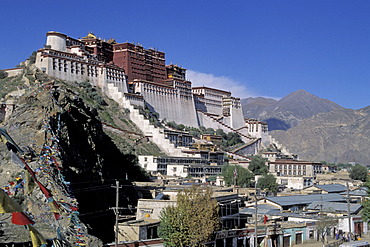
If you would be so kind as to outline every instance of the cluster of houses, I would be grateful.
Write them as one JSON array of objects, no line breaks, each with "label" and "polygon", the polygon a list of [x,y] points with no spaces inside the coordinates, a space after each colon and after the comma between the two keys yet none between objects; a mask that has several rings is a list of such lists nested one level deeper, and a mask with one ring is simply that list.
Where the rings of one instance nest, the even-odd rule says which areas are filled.
[{"label": "cluster of houses", "polygon": [[[267,191],[254,188],[226,187],[222,174],[222,168],[225,164],[239,166],[248,169],[252,157],[230,151],[223,151],[219,148],[220,136],[214,135],[204,135],[198,139],[194,139],[181,132],[179,137],[172,132],[170,141],[175,142],[178,147],[182,146],[181,138],[187,137],[186,142],[187,152],[194,154],[187,157],[163,156],[164,157],[143,155],[139,156],[139,164],[151,174],[155,182],[143,184],[136,183],[136,186],[151,192],[151,198],[139,199],[135,217],[122,217],[119,224],[118,241],[123,246],[134,246],[139,242],[149,246],[160,246],[161,240],[158,235],[158,229],[160,222],[160,213],[162,209],[170,205],[176,205],[176,195],[183,189],[193,185],[206,186],[213,190],[213,198],[218,201],[221,230],[216,232],[212,241],[207,246],[268,246],[293,246],[308,243],[315,243],[319,246],[323,242],[340,240],[349,235],[352,239],[360,238],[368,232],[367,223],[361,218],[362,203],[368,196],[366,188],[361,188],[362,182],[350,179],[348,171],[344,170],[338,171],[335,167],[318,162],[302,161],[295,155],[284,153],[279,150],[260,152],[261,156],[265,159],[268,172],[274,175],[279,186],[279,191],[274,197]],[[259,180],[257,175],[255,181]]]},{"label": "cluster of houses", "polygon": [[[206,246],[255,246],[256,234],[258,246],[263,243],[267,246],[292,246],[307,243],[315,243],[319,244],[323,241],[333,240],[351,233],[352,238],[359,238],[368,232],[367,223],[362,219],[361,214],[362,207],[361,203],[368,197],[366,188],[337,184],[311,185],[300,190],[288,191],[286,190],[276,196],[265,196],[262,190],[251,188],[227,187],[204,185],[213,190],[213,196],[219,206],[219,218],[222,227],[220,231],[215,232],[213,240]],[[119,222],[118,242],[120,246],[136,246],[140,241],[148,246],[160,246],[161,241],[158,236],[159,218],[161,210],[170,205],[176,205],[176,198],[179,191],[195,184],[185,182],[181,184],[171,183],[165,184],[156,182],[134,184],[138,190],[151,192],[151,199],[139,199],[135,216],[121,216]]]},{"label": "cluster of houses", "polygon": [[[299,160],[297,156],[284,154],[280,152],[263,152],[259,155],[265,158],[269,173],[274,175],[279,186],[279,191],[274,197],[267,191],[256,188],[226,187],[222,176],[222,168],[224,164],[237,165],[248,169],[251,159],[245,156],[221,151],[213,144],[209,136],[202,136],[200,142],[191,140],[187,145],[193,153],[198,153],[199,157],[171,157],[139,156],[139,164],[153,176],[153,182],[144,184],[136,183],[136,189],[150,192],[147,199],[139,199],[135,216],[121,216],[119,223],[118,242],[124,246],[134,246],[139,242],[149,246],[160,246],[161,240],[158,235],[158,229],[160,222],[160,213],[163,208],[172,205],[176,205],[176,195],[183,189],[193,185],[204,186],[213,189],[213,198],[218,201],[221,230],[216,232],[213,239],[207,246],[255,246],[256,242],[260,246],[292,246],[307,243],[315,243],[319,245],[324,241],[340,239],[349,235],[354,239],[359,238],[368,232],[367,223],[361,217],[362,203],[368,196],[366,188],[361,188],[362,182],[350,179],[348,171],[344,170],[338,171],[333,166],[325,165],[319,162],[311,162]],[[218,137],[214,134],[213,138],[217,144]]]}]

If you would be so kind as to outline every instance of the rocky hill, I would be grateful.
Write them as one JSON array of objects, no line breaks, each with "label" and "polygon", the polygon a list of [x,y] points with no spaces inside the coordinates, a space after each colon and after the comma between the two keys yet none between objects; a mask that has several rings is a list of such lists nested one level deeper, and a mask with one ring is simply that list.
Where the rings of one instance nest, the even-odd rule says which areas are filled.
[{"label": "rocky hill", "polygon": [[259,115],[263,112],[265,108],[278,102],[277,101],[277,100],[270,98],[259,97],[253,98],[254,97],[250,97],[245,99],[241,99],[241,103],[243,110],[243,114],[245,117],[252,118],[259,118]]},{"label": "rocky hill", "polygon": [[299,124],[302,120],[323,112],[329,112],[338,109],[343,109],[342,107],[328,100],[320,98],[303,90],[298,90],[277,101],[273,99],[258,97],[260,98],[249,98],[242,100],[242,105],[244,117],[248,118],[252,118],[267,122],[269,126],[269,130],[286,130]]},{"label": "rocky hill", "polygon": [[329,112],[324,112],[303,120],[296,126],[286,131],[278,130],[271,133],[279,142],[284,144],[290,151],[299,155],[303,159],[317,161],[325,161],[335,163],[343,163],[354,162],[362,164],[370,164],[370,154],[367,149],[370,145],[370,106],[359,110],[343,109],[339,109]]},{"label": "rocky hill", "polygon": [[[120,194],[120,207],[128,208],[120,214],[133,214],[129,209],[135,207],[138,196],[130,181],[147,181],[146,175],[137,164],[136,154],[143,153],[157,155],[161,154],[159,148],[146,140],[134,123],[129,120],[126,112],[119,108],[117,104],[103,95],[88,83],[69,83],[49,78],[31,66],[25,69],[23,74],[15,77],[9,77],[0,80],[1,103],[0,126],[25,153],[17,152],[9,140],[1,136],[6,145],[0,144],[0,184],[13,200],[19,203],[24,211],[36,222],[34,226],[45,238],[54,239],[58,235],[74,246],[101,246],[101,242],[112,242],[114,238],[114,213],[109,208],[115,205],[115,191],[112,187],[118,179],[123,187]],[[30,241],[30,235],[23,226],[12,224],[10,214],[1,214],[0,219],[0,243]],[[9,152],[12,148],[17,154]],[[26,160],[27,167],[21,160]]]}]

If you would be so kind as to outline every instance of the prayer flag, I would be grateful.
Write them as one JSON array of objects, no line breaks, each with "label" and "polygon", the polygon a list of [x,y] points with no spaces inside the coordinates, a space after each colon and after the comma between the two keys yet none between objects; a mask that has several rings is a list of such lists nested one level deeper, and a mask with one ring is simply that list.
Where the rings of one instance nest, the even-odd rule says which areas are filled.
[{"label": "prayer flag", "polygon": [[22,210],[20,206],[15,202],[1,189],[0,190],[0,213],[7,213],[18,212],[22,212]]},{"label": "prayer flag", "polygon": [[20,225],[28,225],[36,223],[30,219],[25,213],[21,212],[12,212],[12,220],[11,220],[13,224]]},{"label": "prayer flag", "polygon": [[28,226],[30,233],[32,243],[33,247],[37,247],[44,246],[46,244],[46,240],[45,239],[33,226],[29,225]]}]

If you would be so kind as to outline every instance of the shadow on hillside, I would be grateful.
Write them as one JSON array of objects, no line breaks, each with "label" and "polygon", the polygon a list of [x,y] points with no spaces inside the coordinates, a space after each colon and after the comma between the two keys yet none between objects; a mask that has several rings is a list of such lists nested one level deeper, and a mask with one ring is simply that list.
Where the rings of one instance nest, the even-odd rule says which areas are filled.
[{"label": "shadow on hillside", "polygon": [[265,120],[264,121],[268,123],[268,125],[269,131],[278,130],[289,130],[287,129],[291,128],[290,124],[289,124],[284,121],[280,119],[274,118],[270,118]]},{"label": "shadow on hillside", "polygon": [[[75,105],[67,111],[60,115],[60,126],[62,126],[60,131],[59,142],[61,149],[63,165],[62,171],[66,181],[70,182],[70,194],[76,198],[79,204],[80,219],[89,228],[89,233],[103,240],[105,243],[114,241],[114,230],[115,216],[113,212],[110,208],[115,206],[116,191],[113,187],[117,179],[123,187],[120,190],[120,202],[119,207],[129,208],[136,207],[138,196],[132,186],[130,181],[147,181],[146,177],[142,172],[140,167],[136,164],[137,160],[136,156],[129,154],[122,154],[110,138],[103,131],[101,123],[91,111],[80,102],[74,102]],[[51,120],[51,126],[57,131],[58,124],[56,118]],[[119,212],[122,214],[133,214],[128,210]]]}]

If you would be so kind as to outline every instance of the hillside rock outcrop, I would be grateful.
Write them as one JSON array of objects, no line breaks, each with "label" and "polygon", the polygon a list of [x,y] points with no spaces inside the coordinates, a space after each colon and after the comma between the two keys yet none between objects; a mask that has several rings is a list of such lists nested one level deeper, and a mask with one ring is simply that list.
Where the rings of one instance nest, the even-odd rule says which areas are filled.
[{"label": "hillside rock outcrop", "polygon": [[[31,180],[23,167],[16,164],[17,158],[11,155],[6,145],[0,145],[0,184],[9,194],[12,199],[20,203],[22,207],[36,222],[35,226],[45,238],[54,239],[59,231],[70,244],[82,243],[92,246],[101,246],[102,242],[112,242],[114,238],[114,212],[109,208],[115,206],[115,189],[111,187],[118,179],[123,187],[120,191],[120,206],[127,209],[121,211],[122,214],[132,214],[129,208],[135,208],[138,197],[130,181],[147,181],[147,176],[137,164],[135,153],[143,151],[155,153],[160,151],[156,146],[147,142],[138,143],[129,135],[141,136],[142,134],[127,117],[124,110],[120,109],[115,102],[107,98],[88,84],[67,83],[49,78],[32,68],[27,68],[23,75],[2,81],[2,87],[13,85],[19,89],[24,89],[23,93],[12,97],[8,93],[2,94],[3,102],[12,102],[12,111],[7,120],[2,122],[0,127],[6,130],[15,142],[25,151],[25,155],[18,153],[19,158],[24,158],[29,166],[35,173],[38,180],[52,196],[48,198],[37,185],[31,190],[27,189]],[[21,227],[10,223],[10,217],[4,214],[0,228],[0,243],[29,241],[29,234]],[[119,134],[102,127],[107,124],[121,130]],[[57,205],[57,211],[49,202],[54,201]],[[26,76],[27,82],[22,80]],[[56,212],[59,218],[57,221]]]}]

